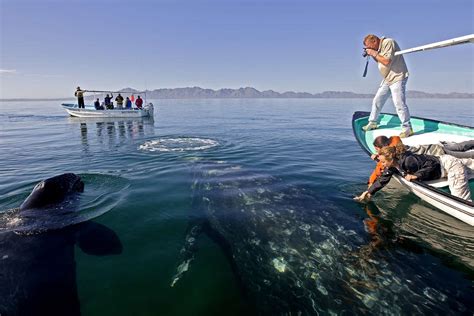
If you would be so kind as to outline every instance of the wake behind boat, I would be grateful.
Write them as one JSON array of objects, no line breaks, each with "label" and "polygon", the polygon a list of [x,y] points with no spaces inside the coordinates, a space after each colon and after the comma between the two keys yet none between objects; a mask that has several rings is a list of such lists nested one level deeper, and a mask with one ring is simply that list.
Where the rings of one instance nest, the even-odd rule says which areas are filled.
[{"label": "wake behind boat", "polygon": [[[395,179],[403,186],[429,204],[474,227],[474,203],[461,199],[450,194],[447,188],[448,184],[446,179],[425,182],[415,181],[408,181],[404,178],[398,175],[394,175]],[[417,117],[411,117],[411,121],[414,133],[411,137],[403,139],[403,144],[411,146],[433,144],[441,142],[460,142],[474,139],[474,128],[472,127]],[[352,126],[355,137],[362,148],[369,155],[376,153],[373,142],[376,137],[383,135],[388,137],[398,135],[400,125],[400,121],[397,115],[384,113],[380,115],[380,122],[378,128],[374,130],[365,131],[361,128],[368,123],[370,112],[355,112],[352,119]],[[471,192],[474,192],[474,180],[472,174],[469,183]]]}]

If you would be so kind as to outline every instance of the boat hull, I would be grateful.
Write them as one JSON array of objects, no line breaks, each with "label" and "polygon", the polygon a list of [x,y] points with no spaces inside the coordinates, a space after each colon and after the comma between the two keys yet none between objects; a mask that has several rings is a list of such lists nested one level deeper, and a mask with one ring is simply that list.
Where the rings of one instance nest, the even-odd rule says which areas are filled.
[{"label": "boat hull", "polygon": [[124,109],[102,110],[97,110],[88,106],[89,107],[79,109],[76,104],[62,104],[62,106],[70,116],[76,117],[87,118],[132,118],[149,117],[153,117],[154,111],[154,107],[152,103],[148,103],[143,109]]},{"label": "boat hull", "polygon": [[[474,227],[474,204],[470,202],[456,197],[443,190],[448,184],[445,179],[430,182],[408,181],[401,176],[395,175],[396,180],[403,186],[420,198],[431,205],[456,218]],[[459,142],[474,139],[474,128],[472,127],[415,117],[411,117],[411,121],[415,135],[408,138],[403,139],[404,144],[412,146],[439,143],[440,141]],[[353,132],[359,144],[362,148],[369,156],[375,152],[373,145],[373,140],[380,135],[384,135],[388,137],[400,134],[400,121],[396,115],[385,113],[381,114],[379,126],[376,130],[365,132],[361,128],[368,123],[369,112],[355,112],[352,120]],[[472,194],[474,183],[471,175],[470,185]]]}]

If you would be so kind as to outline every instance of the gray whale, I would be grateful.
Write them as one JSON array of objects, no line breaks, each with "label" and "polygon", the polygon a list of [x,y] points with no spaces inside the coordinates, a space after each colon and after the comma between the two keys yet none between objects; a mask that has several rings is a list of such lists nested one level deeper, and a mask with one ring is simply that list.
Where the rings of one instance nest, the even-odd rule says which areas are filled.
[{"label": "gray whale", "polygon": [[79,176],[72,173],[65,173],[42,181],[38,183],[30,194],[20,206],[20,212],[23,212],[29,209],[43,209],[41,208],[49,209],[46,207],[62,202],[71,195],[85,191],[84,190],[84,184]]},{"label": "gray whale", "polygon": [[[80,306],[77,292],[74,250],[76,245],[85,253],[98,256],[118,254],[122,253],[122,245],[117,235],[111,230],[103,225],[89,221],[59,229],[35,234],[19,234],[11,231],[0,234],[0,315],[80,315]],[[78,175],[68,173],[45,180],[37,184],[29,196],[21,205],[18,212],[31,216],[40,212],[58,212],[58,206],[69,198],[73,198],[84,190],[84,184]],[[61,212],[75,211],[71,209]]]},{"label": "gray whale", "polygon": [[193,199],[193,218],[186,235],[181,260],[171,285],[179,287],[179,279],[184,277],[197,253],[197,241],[200,234],[205,233],[220,245],[230,262],[232,269],[251,310],[260,315],[393,314],[405,314],[415,309],[422,314],[433,312],[439,297],[430,293],[444,293],[445,304],[457,307],[459,312],[474,308],[468,282],[462,282],[462,277],[453,273],[453,290],[443,289],[445,279],[432,277],[438,273],[433,264],[421,272],[417,266],[423,264],[423,258],[412,256],[399,250],[400,245],[396,244],[396,251],[387,253],[391,257],[400,254],[396,265],[392,266],[393,258],[387,260],[382,249],[391,246],[391,242],[372,238],[365,230],[361,220],[346,213],[345,209],[311,187],[295,184],[289,185],[277,178],[224,163],[198,162],[195,166],[195,175]]}]

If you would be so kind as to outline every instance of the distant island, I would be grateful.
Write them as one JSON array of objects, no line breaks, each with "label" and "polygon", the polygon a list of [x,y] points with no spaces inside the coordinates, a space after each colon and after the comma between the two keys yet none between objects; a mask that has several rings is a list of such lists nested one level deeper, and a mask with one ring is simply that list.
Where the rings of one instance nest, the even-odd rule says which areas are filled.
[{"label": "distant island", "polygon": [[[202,99],[235,98],[305,98],[332,99],[336,98],[345,99],[352,99],[356,98],[360,99],[373,98],[374,94],[364,94],[345,91],[326,91],[319,93],[297,92],[289,91],[281,93],[271,90],[260,91],[254,88],[250,87],[235,89],[226,88],[216,90],[197,87],[186,87],[182,88],[166,88],[151,90],[146,90],[147,99]],[[411,90],[407,91],[407,98],[428,99],[474,99],[474,93],[461,93],[457,92],[445,93],[429,93],[420,91]],[[67,98],[55,98],[29,99],[25,98],[9,99],[0,99],[2,101],[53,100],[71,100],[76,98],[71,97]],[[131,88],[125,88],[118,91],[139,94],[144,94],[145,91],[141,91]]]}]

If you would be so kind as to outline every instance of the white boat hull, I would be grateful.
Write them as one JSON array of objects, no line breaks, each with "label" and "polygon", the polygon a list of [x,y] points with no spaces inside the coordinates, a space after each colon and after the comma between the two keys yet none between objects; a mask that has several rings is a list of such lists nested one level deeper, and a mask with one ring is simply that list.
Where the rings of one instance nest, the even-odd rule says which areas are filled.
[{"label": "white boat hull", "polygon": [[132,118],[149,117],[153,117],[154,111],[154,107],[152,103],[148,103],[150,104],[145,105],[143,109],[124,109],[102,110],[97,110],[88,106],[89,107],[79,109],[76,104],[62,104],[62,106],[70,116],[76,117],[87,118]]},{"label": "white boat hull", "polygon": [[453,200],[453,196],[448,194],[444,195],[437,191],[432,190],[414,182],[410,182],[398,175],[395,175],[395,177],[399,183],[417,196],[421,199],[435,207],[452,216],[474,227],[474,210],[473,206],[458,200],[454,199]]}]

